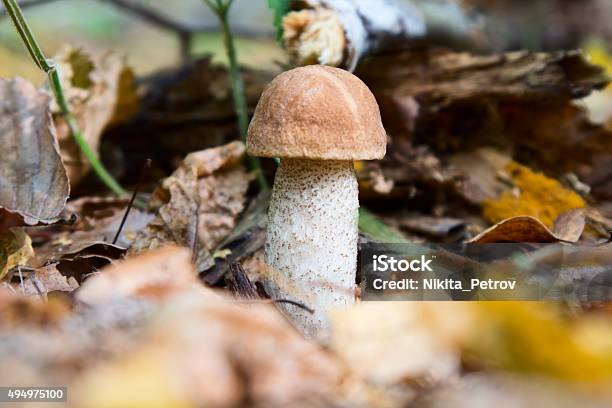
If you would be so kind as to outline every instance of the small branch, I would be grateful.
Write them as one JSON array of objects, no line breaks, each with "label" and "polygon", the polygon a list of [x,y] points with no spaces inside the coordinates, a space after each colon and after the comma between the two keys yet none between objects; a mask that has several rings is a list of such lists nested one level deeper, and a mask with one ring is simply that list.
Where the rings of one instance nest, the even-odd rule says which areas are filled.
[{"label": "small branch", "polygon": [[229,267],[229,271],[226,275],[225,280],[228,288],[233,295],[239,299],[248,300],[258,300],[259,296],[254,286],[242,266],[237,262],[233,262]]},{"label": "small branch", "polygon": [[133,206],[140,188],[144,180],[145,176],[150,168],[151,164],[151,159],[147,159],[144,166],[142,170],[138,181],[135,187],[127,207],[118,229],[114,238],[112,242],[113,245],[117,243],[118,240],[131,210]]},{"label": "small branch", "polygon": [[271,302],[276,304],[281,303],[290,304],[306,311],[311,314],[315,314],[315,310],[309,307],[302,303],[293,300],[287,299],[275,299],[271,300]]}]

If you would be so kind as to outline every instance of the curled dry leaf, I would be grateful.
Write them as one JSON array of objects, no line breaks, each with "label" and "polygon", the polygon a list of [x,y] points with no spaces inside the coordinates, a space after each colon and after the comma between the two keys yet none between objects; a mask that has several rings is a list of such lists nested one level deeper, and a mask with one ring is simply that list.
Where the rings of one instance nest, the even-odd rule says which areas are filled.
[{"label": "curled dry leaf", "polygon": [[34,270],[24,275],[23,282],[13,284],[15,291],[26,296],[41,296],[46,299],[48,293],[56,291],[67,292],[71,292],[79,287],[77,281],[72,277],[66,277],[59,272],[55,264],[50,264]]},{"label": "curled dry leaf", "polygon": [[[77,216],[77,222],[69,228],[65,228],[60,232],[53,235],[50,240],[36,252],[44,255],[43,259],[58,259],[67,255],[74,255],[89,246],[99,243],[109,243],[113,241],[119,229],[129,203],[129,198],[111,197],[85,197],[67,202],[65,213]],[[128,248],[136,237],[137,233],[143,229],[153,219],[154,215],[136,208],[131,208],[117,241],[115,247]]]},{"label": "curled dry leaf", "polygon": [[[95,55],[91,55],[80,49],[66,47],[54,58],[58,65],[65,93],[73,113],[77,118],[81,130],[86,141],[94,151],[98,150],[100,139],[104,130],[111,124],[123,121],[136,112],[137,106],[137,97],[133,83],[133,73],[126,66],[123,58],[109,52]],[[58,138],[71,184],[75,186],[90,168],[89,163],[81,153],[73,138],[67,123],[59,114],[54,117],[58,132]]]},{"label": "curled dry leaf", "polygon": [[127,297],[164,298],[175,292],[191,287],[196,287],[199,283],[196,277],[196,273],[191,262],[191,255],[187,249],[169,246],[155,251],[145,253],[107,267],[100,273],[86,280],[77,294],[77,300],[89,304],[96,304],[108,302],[114,299]]},{"label": "curled dry leaf", "polygon": [[138,236],[131,249],[132,253],[172,243],[193,248],[197,236],[198,239],[198,251],[197,264],[198,270],[208,269],[212,262],[210,252],[231,232],[236,223],[236,218],[244,209],[246,192],[251,178],[241,164],[245,151],[244,143],[233,142],[226,145],[189,154],[178,169],[169,177],[164,179],[151,198],[150,205],[157,212],[157,216]]},{"label": "curled dry leaf", "polygon": [[586,222],[585,211],[582,209],[573,209],[565,212],[559,215],[555,221],[553,229],[554,235],[566,241],[575,242],[579,240],[584,230]]},{"label": "curled dry leaf", "polygon": [[122,257],[138,233],[155,217],[151,214],[132,207],[115,245],[111,244],[120,226],[128,204],[128,199],[113,197],[87,197],[68,202],[65,213],[78,214],[78,222],[71,226],[53,234],[46,243],[37,248],[37,260],[39,264],[57,263],[57,267],[64,275],[76,278],[78,282],[82,282],[83,277],[100,269],[113,261]]},{"label": "curled dry leaf", "polygon": [[301,337],[271,305],[242,304],[218,297],[208,297],[192,292],[188,294],[184,292],[174,297],[155,319],[142,346],[128,355],[89,373],[74,388],[76,397],[82,406],[97,407],[124,406],[126,400],[133,406],[217,407],[243,406],[248,401],[249,406],[266,407],[284,407],[289,406],[312,407],[342,406],[339,401],[345,401],[342,382],[346,373],[343,365],[318,345]]},{"label": "curled dry leaf", "polygon": [[506,219],[489,228],[470,240],[469,243],[503,243],[520,242],[539,243],[568,242],[576,242],[580,237],[585,224],[585,220],[584,213],[580,210],[572,210],[560,215],[555,223],[555,231],[553,232],[537,218],[530,216],[519,216]]},{"label": "curled dry leaf", "polygon": [[51,119],[50,96],[45,92],[36,90],[34,86],[22,79],[17,78],[12,80],[0,79],[0,148],[2,155],[0,162],[0,230],[18,226],[28,226],[50,224],[60,221],[60,214],[64,207],[69,194],[68,178],[60,156],[54,127]]},{"label": "curled dry leaf", "polygon": [[126,252],[125,248],[102,241],[81,241],[57,248],[47,259],[46,263],[52,262],[57,264],[57,268],[63,275],[73,277],[80,283],[91,273],[96,273],[105,266],[122,257]]}]

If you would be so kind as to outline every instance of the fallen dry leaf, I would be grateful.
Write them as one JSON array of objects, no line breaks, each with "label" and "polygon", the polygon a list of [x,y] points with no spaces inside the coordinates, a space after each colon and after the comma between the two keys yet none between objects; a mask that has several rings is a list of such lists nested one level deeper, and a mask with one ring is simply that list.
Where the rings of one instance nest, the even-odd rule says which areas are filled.
[{"label": "fallen dry leaf", "polygon": [[45,263],[56,263],[57,268],[64,276],[68,276],[74,278],[80,283],[90,274],[98,272],[99,270],[124,256],[126,249],[117,245],[102,241],[81,241],[57,248],[54,252],[47,256]]},{"label": "fallen dry leaf", "polygon": [[26,264],[30,258],[34,257],[34,251],[32,247],[32,242],[29,236],[24,232],[22,228],[13,228],[6,231],[0,231],[0,281],[8,274],[8,272],[12,269],[18,266],[22,266]]},{"label": "fallen dry leaf", "polygon": [[133,353],[87,374],[75,387],[75,394],[80,406],[97,407],[120,407],[129,402],[131,406],[224,407],[242,406],[247,400],[251,406],[265,407],[284,407],[288,406],[311,407],[343,406],[339,401],[346,401],[342,383],[346,376],[345,366],[318,345],[305,339],[270,305],[242,304],[219,297],[208,297],[193,293],[176,295],[156,318],[142,346]]},{"label": "fallen dry leaf", "polygon": [[507,184],[497,176],[511,161],[509,154],[489,147],[483,147],[476,149],[457,152],[449,157],[449,161],[453,167],[459,170],[462,174],[464,179],[458,189],[459,193],[469,202],[473,204],[480,205],[486,200],[496,198],[508,188]]},{"label": "fallen dry leaf", "polygon": [[132,297],[155,298],[164,298],[177,291],[196,286],[199,284],[195,270],[191,262],[191,255],[187,249],[169,246],[157,250],[141,254],[110,266],[85,281],[76,296],[77,300],[91,305],[110,301],[116,298]]},{"label": "fallen dry leaf", "polygon": [[[267,210],[269,205],[270,191],[263,191],[250,202],[248,207],[244,212],[232,232],[226,237],[213,254],[215,263],[208,270],[199,270],[201,279],[209,285],[213,286],[217,285],[224,276],[233,262],[243,262],[246,258],[263,249],[265,242],[265,234],[267,222]],[[258,270],[257,274],[265,272],[265,268]]]},{"label": "fallen dry leaf", "polygon": [[[123,59],[115,54],[108,52],[94,55],[77,48],[66,47],[54,58],[58,65],[64,90],[72,111],[76,117],[85,140],[92,149],[97,152],[102,133],[111,123],[123,121],[136,112],[138,102],[133,82],[133,75]],[[76,185],[90,168],[89,162],[85,159],[75,141],[65,120],[59,114],[54,117],[56,123],[59,143],[71,184]]]},{"label": "fallen dry leaf", "polygon": [[560,231],[566,233],[566,236],[558,236],[539,220],[531,216],[516,216],[504,220],[489,228],[467,242],[472,243],[524,243],[552,243],[562,241],[567,241],[576,242],[580,235],[576,236],[577,229],[574,225],[575,230]]},{"label": "fallen dry leaf", "polygon": [[[21,296],[11,287],[0,287],[0,316],[0,333],[11,333],[13,329],[28,327],[40,327],[46,330],[50,327],[56,326],[69,314],[70,308],[66,301],[62,298],[53,298],[46,302],[41,302],[38,297],[27,297]],[[2,373],[3,378],[7,378],[9,374]],[[6,354],[1,354],[6,358]]]},{"label": "fallen dry leaf", "polygon": [[[53,236],[54,240],[64,243],[75,243],[103,241],[108,242],[113,242],[129,204],[129,198],[113,197],[84,197],[67,203],[65,213],[78,215],[77,221],[67,232]],[[145,228],[154,218],[154,214],[132,207],[119,234],[116,244],[121,247],[128,248],[141,230]]]},{"label": "fallen dry leaf", "polygon": [[28,226],[50,224],[60,222],[60,214],[64,207],[69,194],[68,178],[59,153],[55,131],[51,117],[50,103],[51,98],[48,93],[36,90],[34,86],[22,79],[16,78],[11,80],[0,79],[0,148],[2,155],[0,162],[0,230],[18,226]]},{"label": "fallen dry leaf", "polygon": [[370,383],[386,386],[392,386],[408,381],[424,381],[432,383],[438,383],[458,375],[460,368],[460,355],[459,344],[468,329],[471,316],[468,306],[462,307],[443,302],[364,302],[350,309],[339,310],[331,314],[332,330],[331,349],[336,353],[352,368],[353,372]]},{"label": "fallen dry leaf", "polygon": [[154,248],[171,243],[182,245],[193,248],[198,236],[198,251],[197,264],[198,270],[204,270],[211,266],[212,260],[210,253],[234,228],[237,216],[244,210],[246,192],[251,178],[240,163],[245,153],[244,143],[233,142],[226,145],[189,154],[178,169],[169,177],[164,179],[151,198],[150,207],[158,212],[156,218],[139,234],[130,251],[132,253]]},{"label": "fallen dry leaf", "polygon": [[23,273],[23,282],[14,283],[13,287],[17,293],[26,296],[40,296],[47,300],[47,294],[54,291],[71,292],[79,287],[78,282],[72,277],[66,277],[59,272],[55,264],[50,264],[27,273]]},{"label": "fallen dry leaf", "polygon": [[563,213],[558,216],[554,223],[553,230],[554,234],[565,241],[574,242],[579,240],[584,230],[586,222],[585,211],[582,209],[573,209],[575,210],[570,210]]}]

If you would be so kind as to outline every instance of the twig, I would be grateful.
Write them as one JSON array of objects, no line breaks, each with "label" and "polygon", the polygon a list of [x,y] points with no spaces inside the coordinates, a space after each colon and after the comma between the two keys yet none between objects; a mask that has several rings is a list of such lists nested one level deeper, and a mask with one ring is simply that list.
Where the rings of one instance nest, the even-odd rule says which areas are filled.
[{"label": "twig", "polygon": [[113,246],[117,241],[121,233],[128,216],[133,206],[137,196],[139,190],[146,174],[151,165],[151,159],[147,159],[144,166],[142,170],[138,181],[135,187],[127,207],[118,229],[112,242]]},{"label": "twig", "polygon": [[[218,18],[221,24],[221,28],[229,64],[229,74],[232,87],[232,94],[240,133],[243,141],[246,141],[249,121],[243,81],[240,74],[240,70],[236,55],[234,39],[228,18],[228,13],[234,0],[203,0],[206,5],[213,11]],[[255,157],[249,156],[248,160],[252,169],[255,171],[259,187],[263,190],[268,190],[269,186],[263,174],[259,159]]]},{"label": "twig", "polygon": [[311,314],[314,314],[315,310],[311,308],[300,302],[288,299],[266,299],[256,300],[246,299],[244,300],[240,300],[236,303],[247,304],[274,304],[281,303],[290,304],[297,307],[302,309]]},{"label": "twig", "polygon": [[258,300],[259,297],[255,288],[241,265],[237,262],[232,262],[229,267],[229,271],[226,275],[226,283],[228,288],[237,298],[247,300]]},{"label": "twig", "polygon": [[200,200],[198,196],[198,201],[196,205],[195,211],[194,228],[192,241],[190,246],[192,251],[192,262],[197,266],[198,257],[199,253],[198,247],[199,243],[199,222],[200,204]]},{"label": "twig", "polygon": [[30,275],[30,279],[40,298],[44,301],[46,300],[45,296],[42,291],[39,284],[38,280],[35,275],[35,273],[33,270],[31,277]]},{"label": "twig", "polygon": [[274,303],[284,303],[293,305],[302,309],[306,311],[311,314],[314,314],[315,310],[309,307],[302,303],[295,301],[287,299],[272,299],[271,302]]},{"label": "twig", "polygon": [[106,169],[97,157],[82,135],[76,118],[70,110],[68,103],[65,97],[59,75],[56,67],[53,61],[46,58],[35,37],[26,21],[24,16],[19,6],[15,0],[2,0],[6,9],[29,53],[37,67],[48,75],[50,86],[62,115],[66,121],[77,144],[99,178],[110,190],[119,195],[124,195],[126,192]]},{"label": "twig", "polygon": [[20,284],[22,291],[22,292],[25,296],[25,289],[23,277],[20,264],[17,268],[20,280]]}]

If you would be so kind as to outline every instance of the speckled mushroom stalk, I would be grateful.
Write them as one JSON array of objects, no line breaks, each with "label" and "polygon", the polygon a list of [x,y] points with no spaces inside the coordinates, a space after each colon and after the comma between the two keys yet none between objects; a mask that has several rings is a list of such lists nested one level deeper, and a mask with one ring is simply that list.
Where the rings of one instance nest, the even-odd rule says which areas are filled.
[{"label": "speckled mushroom stalk", "polygon": [[286,304],[281,306],[292,318],[295,324],[310,335],[315,335],[322,329],[327,329],[327,314],[330,308],[351,306],[355,301],[355,275],[357,258],[358,222],[358,187],[352,161],[328,161],[297,159],[283,159],[277,171],[270,205],[265,253],[266,264],[275,276],[271,276],[266,286],[272,297],[297,299],[315,310],[313,315],[302,309]]},{"label": "speckled mushroom stalk", "polygon": [[281,162],[276,174],[268,216],[268,226],[265,248],[267,275],[264,283],[272,298],[297,301],[313,309],[314,315],[297,306],[285,303],[278,305],[298,328],[308,335],[325,337],[329,326],[327,315],[330,309],[351,306],[355,300],[355,288],[358,230],[358,188],[352,160],[367,160],[381,158],[385,155],[386,135],[382,126],[378,106],[371,92],[358,78],[344,70],[322,66],[308,66],[290,70],[276,77],[264,91],[256,108],[247,139],[247,152],[254,156],[281,157]]}]

